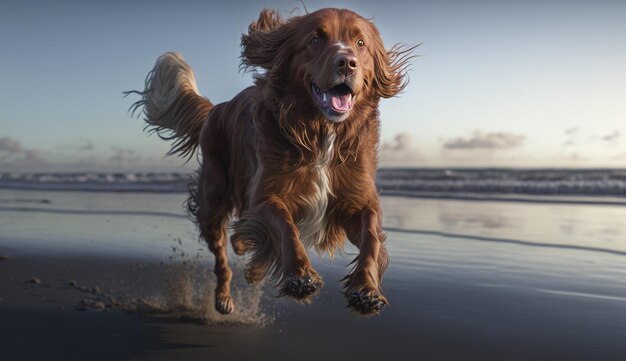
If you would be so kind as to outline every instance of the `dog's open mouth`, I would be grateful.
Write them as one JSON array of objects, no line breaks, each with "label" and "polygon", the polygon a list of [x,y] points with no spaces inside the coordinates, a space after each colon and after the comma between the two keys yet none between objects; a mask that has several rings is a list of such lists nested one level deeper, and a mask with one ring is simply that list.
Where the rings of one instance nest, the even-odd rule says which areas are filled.
[{"label": "dog's open mouth", "polygon": [[329,115],[340,116],[349,112],[353,106],[355,97],[353,91],[350,86],[344,83],[334,86],[327,90],[323,90],[312,81],[311,87],[316,103],[325,111],[330,114]]}]

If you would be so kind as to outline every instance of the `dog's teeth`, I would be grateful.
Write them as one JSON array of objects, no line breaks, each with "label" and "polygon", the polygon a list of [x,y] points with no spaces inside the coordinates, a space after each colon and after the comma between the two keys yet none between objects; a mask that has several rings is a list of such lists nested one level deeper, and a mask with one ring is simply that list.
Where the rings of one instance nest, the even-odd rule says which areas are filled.
[{"label": "dog's teeth", "polygon": [[325,103],[327,99],[327,94],[325,91],[322,95],[322,99]]}]

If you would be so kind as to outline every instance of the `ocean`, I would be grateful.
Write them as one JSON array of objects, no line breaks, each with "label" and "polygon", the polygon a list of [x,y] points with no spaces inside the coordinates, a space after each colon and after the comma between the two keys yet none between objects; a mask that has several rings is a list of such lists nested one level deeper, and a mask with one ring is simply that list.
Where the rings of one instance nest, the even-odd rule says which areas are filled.
[{"label": "ocean", "polygon": [[[376,181],[378,188],[382,195],[395,195],[412,197],[444,198],[449,197],[474,199],[484,197],[529,197],[529,201],[539,199],[543,196],[570,197],[606,197],[626,198],[626,169],[437,169],[408,168],[404,169],[384,168],[379,170]],[[17,173],[5,172],[0,174],[0,189],[79,191],[150,192],[169,193],[186,192],[191,177],[191,173],[102,173],[94,172],[72,173]]]}]

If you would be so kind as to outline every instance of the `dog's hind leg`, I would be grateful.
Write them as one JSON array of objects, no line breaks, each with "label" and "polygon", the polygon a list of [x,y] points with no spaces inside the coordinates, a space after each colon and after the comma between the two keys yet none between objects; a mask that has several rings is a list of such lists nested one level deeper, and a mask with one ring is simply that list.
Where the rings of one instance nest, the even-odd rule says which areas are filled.
[{"label": "dog's hind leg", "polygon": [[226,231],[232,206],[227,193],[228,189],[228,182],[223,164],[217,158],[205,154],[202,164],[199,178],[197,180],[198,184],[197,205],[197,221],[201,235],[207,243],[210,250],[215,255],[215,263],[214,272],[217,278],[217,286],[215,290],[215,309],[223,314],[228,314],[234,311],[234,303],[231,295],[230,286],[232,272],[228,264],[226,247],[227,243]]}]

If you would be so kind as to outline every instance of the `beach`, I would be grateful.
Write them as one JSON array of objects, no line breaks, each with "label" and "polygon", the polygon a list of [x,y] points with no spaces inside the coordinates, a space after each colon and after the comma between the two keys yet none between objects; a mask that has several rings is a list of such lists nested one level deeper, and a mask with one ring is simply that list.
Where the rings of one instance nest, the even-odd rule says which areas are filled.
[{"label": "beach", "polygon": [[4,360],[208,360],[266,359],[271,360],[358,359],[364,360],[402,358],[436,360],[626,360],[626,207],[598,197],[589,202],[572,197],[550,202],[550,198],[490,200],[385,196],[381,198],[391,263],[383,283],[391,305],[378,316],[363,318],[351,314],[345,305],[340,282],[357,250],[351,246],[331,259],[311,252],[310,257],[326,284],[312,305],[301,305],[277,297],[271,280],[257,286],[246,285],[242,275],[246,259],[228,252],[234,271],[235,314],[222,316],[212,310],[213,259],[183,211],[184,192],[136,192],[0,189],[0,357]]}]

